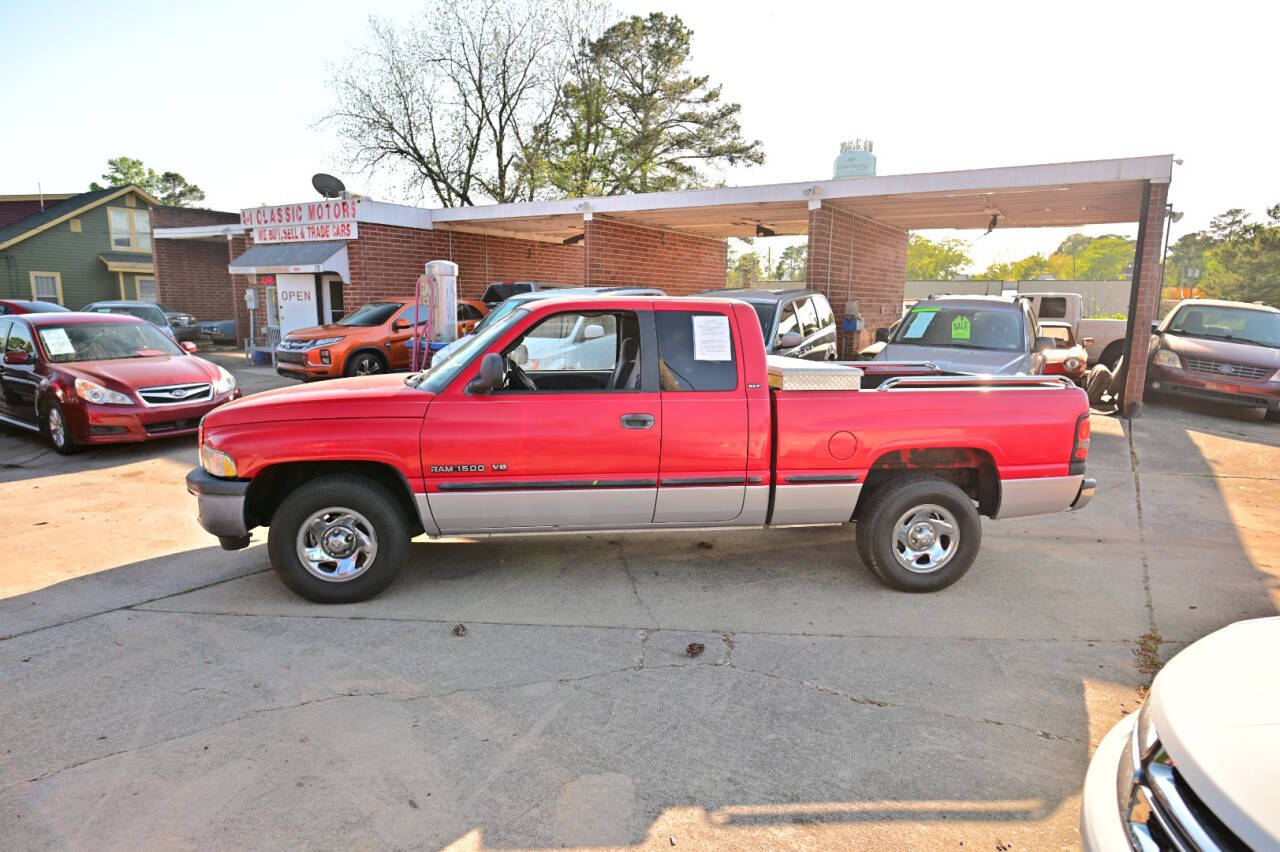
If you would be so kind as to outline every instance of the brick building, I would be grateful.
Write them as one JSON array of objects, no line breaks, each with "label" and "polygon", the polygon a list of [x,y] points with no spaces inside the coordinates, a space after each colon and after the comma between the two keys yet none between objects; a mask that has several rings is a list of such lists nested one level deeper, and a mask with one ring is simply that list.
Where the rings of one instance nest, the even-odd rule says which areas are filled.
[{"label": "brick building", "polygon": [[[372,299],[409,296],[428,260],[447,259],[459,264],[459,296],[475,298],[494,280],[538,280],[568,285],[654,285],[677,297],[725,286],[728,237],[808,236],[807,286],[824,294],[842,321],[840,354],[849,357],[900,316],[905,286],[908,230],[1058,227],[1137,222],[1141,224],[1130,311],[1130,341],[1139,341],[1155,313],[1159,271],[1158,254],[1173,157],[1161,156],[907,175],[887,175],[756,186],[441,209],[419,208],[369,200],[341,199],[248,209],[237,214],[192,213],[200,222],[157,212],[155,266],[162,301],[212,320],[237,316],[240,338],[249,332],[242,291],[252,287],[265,299],[264,280],[284,287],[282,276],[291,276],[315,294],[312,306],[319,321]],[[1133,359],[1128,378],[1130,408],[1140,404],[1145,359]],[[178,295],[182,289],[209,289],[207,295]]]}]

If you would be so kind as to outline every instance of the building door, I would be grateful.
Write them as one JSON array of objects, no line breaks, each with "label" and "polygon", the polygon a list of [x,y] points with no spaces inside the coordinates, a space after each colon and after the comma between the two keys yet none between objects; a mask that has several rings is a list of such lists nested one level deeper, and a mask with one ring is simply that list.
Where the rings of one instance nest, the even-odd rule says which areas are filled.
[{"label": "building door", "polygon": [[299,329],[317,325],[320,311],[318,300],[317,276],[312,273],[302,274],[282,273],[276,275],[276,298],[279,305],[279,323],[281,337]]},{"label": "building door", "polygon": [[323,298],[323,315],[322,320],[323,324],[333,324],[342,319],[345,315],[343,284],[340,278],[326,275],[321,278],[321,291]]}]

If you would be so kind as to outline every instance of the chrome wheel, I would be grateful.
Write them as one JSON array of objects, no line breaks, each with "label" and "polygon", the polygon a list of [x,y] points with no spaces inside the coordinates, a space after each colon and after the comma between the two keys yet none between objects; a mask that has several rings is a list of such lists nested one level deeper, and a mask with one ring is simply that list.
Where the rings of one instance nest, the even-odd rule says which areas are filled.
[{"label": "chrome wheel", "polygon": [[353,374],[357,376],[362,376],[375,374],[382,372],[381,363],[377,358],[370,356],[362,356],[355,362]]},{"label": "chrome wheel", "polygon": [[926,574],[939,570],[950,561],[959,549],[959,525],[950,511],[936,504],[926,504],[911,508],[900,517],[894,527],[893,553],[899,564],[913,573]]},{"label": "chrome wheel", "polygon": [[346,582],[362,575],[370,568],[377,554],[377,537],[373,526],[362,514],[343,507],[329,507],[313,513],[300,526],[296,541],[297,557],[308,573],[322,580],[330,582]]},{"label": "chrome wheel", "polygon": [[51,406],[48,410],[46,415],[48,432],[52,441],[56,447],[60,448],[65,446],[66,438],[66,427],[61,412],[57,406]]}]

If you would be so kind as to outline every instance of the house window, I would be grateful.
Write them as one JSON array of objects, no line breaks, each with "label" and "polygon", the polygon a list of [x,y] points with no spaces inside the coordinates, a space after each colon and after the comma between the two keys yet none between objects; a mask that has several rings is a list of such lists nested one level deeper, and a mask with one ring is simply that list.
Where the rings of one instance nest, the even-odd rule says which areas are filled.
[{"label": "house window", "polygon": [[71,233],[82,233],[82,221],[78,218],[72,218],[69,225]]},{"label": "house window", "polygon": [[107,208],[111,247],[115,250],[145,252],[151,252],[151,241],[149,212],[145,210],[118,208]]},{"label": "house window", "polygon": [[157,295],[155,279],[138,277],[136,281],[137,294],[138,300],[148,302],[154,304],[157,302]]},{"label": "house window", "polygon": [[33,300],[63,305],[61,275],[57,272],[47,272],[31,271],[30,276],[32,295]]}]

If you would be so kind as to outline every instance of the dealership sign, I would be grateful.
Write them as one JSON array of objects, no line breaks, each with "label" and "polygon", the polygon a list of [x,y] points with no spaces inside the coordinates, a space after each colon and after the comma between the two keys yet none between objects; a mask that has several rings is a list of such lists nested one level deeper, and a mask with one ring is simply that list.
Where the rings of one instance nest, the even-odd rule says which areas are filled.
[{"label": "dealership sign", "polygon": [[357,213],[359,201],[352,199],[326,199],[321,201],[295,204],[267,206],[241,209],[241,223],[253,229],[253,239],[256,244],[309,241],[338,240],[349,240],[358,238]]}]

